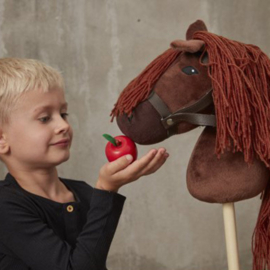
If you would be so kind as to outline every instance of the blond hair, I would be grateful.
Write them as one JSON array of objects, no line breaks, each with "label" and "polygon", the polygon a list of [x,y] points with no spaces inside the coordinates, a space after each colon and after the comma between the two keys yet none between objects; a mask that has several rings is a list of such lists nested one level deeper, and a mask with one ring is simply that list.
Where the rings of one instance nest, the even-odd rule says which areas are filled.
[{"label": "blond hair", "polygon": [[44,92],[47,92],[56,87],[63,89],[64,85],[63,79],[59,71],[35,59],[9,58],[2,58],[0,61],[0,125],[7,124],[9,120],[10,113],[15,106],[20,96],[27,91],[40,90]]}]

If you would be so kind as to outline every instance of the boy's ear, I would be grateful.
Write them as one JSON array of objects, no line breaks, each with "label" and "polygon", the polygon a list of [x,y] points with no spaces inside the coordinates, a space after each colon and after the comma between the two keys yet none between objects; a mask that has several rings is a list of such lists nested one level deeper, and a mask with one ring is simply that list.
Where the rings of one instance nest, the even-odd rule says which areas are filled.
[{"label": "boy's ear", "polygon": [[0,154],[6,154],[9,150],[9,143],[8,145],[6,134],[2,132],[1,128],[0,131]]}]

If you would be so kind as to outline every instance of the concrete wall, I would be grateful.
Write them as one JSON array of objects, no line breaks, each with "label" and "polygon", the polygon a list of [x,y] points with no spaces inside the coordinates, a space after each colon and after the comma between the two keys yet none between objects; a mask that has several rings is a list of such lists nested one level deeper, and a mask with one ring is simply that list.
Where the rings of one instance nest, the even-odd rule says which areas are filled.
[{"label": "concrete wall", "polygon": [[[115,101],[125,85],[132,79],[153,59],[169,47],[169,43],[175,39],[184,39],[187,26],[198,19],[203,19],[211,32],[244,42],[256,44],[269,54],[270,43],[269,26],[270,28],[269,1],[237,0],[218,1],[214,0],[139,0],[133,1],[127,0],[0,0],[0,57],[17,57],[36,58],[62,70],[66,85],[66,97],[69,104],[70,121],[74,129],[74,138],[70,160],[59,167],[59,174],[64,177],[84,180],[94,186],[100,168],[106,161],[104,150],[106,143],[101,134],[106,133],[117,135],[121,133],[115,122],[111,124],[109,115]],[[191,197],[186,187],[185,178],[186,169],[191,152],[203,128],[198,128],[190,132],[170,139],[154,146],[138,146],[140,157],[153,147],[165,146],[170,154],[166,164],[156,174],[146,177],[121,189],[120,193],[127,197],[124,211],[109,254],[108,268],[114,270],[185,270],[227,269],[226,252],[223,226],[222,205],[202,203]],[[251,269],[252,258],[251,249],[251,238],[261,200],[257,197],[236,204],[237,221],[240,257],[242,269]],[[1,164],[1,173],[2,179],[6,172]]]}]

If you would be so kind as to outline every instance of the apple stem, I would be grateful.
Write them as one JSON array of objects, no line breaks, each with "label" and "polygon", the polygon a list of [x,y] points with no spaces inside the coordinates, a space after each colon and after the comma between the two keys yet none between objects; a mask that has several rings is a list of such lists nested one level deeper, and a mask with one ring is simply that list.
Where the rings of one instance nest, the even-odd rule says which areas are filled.
[{"label": "apple stem", "polygon": [[115,139],[116,145],[116,146],[120,146],[121,144],[121,142],[120,141]]},{"label": "apple stem", "polygon": [[107,134],[103,134],[103,137],[113,144],[114,146],[118,146],[119,145],[119,141],[115,140],[111,135]]}]

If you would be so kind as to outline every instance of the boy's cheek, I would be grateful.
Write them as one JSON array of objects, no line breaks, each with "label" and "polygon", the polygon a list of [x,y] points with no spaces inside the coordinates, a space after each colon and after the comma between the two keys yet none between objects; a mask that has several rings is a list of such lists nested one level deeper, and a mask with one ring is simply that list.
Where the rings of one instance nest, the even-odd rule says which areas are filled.
[{"label": "boy's cheek", "polygon": [[73,130],[71,129],[69,134],[70,142],[70,146],[71,148],[73,137]]}]

